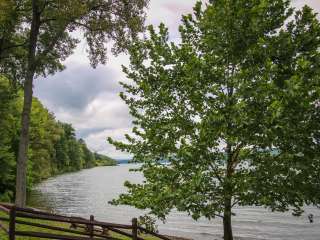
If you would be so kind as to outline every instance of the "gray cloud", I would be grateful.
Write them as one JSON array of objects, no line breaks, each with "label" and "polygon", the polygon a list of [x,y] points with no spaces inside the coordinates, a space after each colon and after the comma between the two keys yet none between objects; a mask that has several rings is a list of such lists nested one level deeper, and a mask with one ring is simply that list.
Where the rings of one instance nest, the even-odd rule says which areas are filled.
[{"label": "gray cloud", "polygon": [[91,127],[92,128],[88,128],[80,129],[77,133],[77,137],[80,138],[86,138],[93,134],[99,133],[104,131],[107,130],[108,130],[108,128],[104,128],[104,127],[97,128]]},{"label": "gray cloud", "polygon": [[100,67],[96,69],[89,68],[85,65],[81,66],[73,65],[68,65],[66,70],[46,79],[42,79],[38,80],[35,86],[35,92],[40,99],[44,99],[50,106],[52,108],[56,110],[60,108],[74,112],[80,112],[84,110],[87,105],[101,93],[110,92],[116,92],[120,90],[119,86],[112,80],[117,76],[114,70],[104,67]]}]

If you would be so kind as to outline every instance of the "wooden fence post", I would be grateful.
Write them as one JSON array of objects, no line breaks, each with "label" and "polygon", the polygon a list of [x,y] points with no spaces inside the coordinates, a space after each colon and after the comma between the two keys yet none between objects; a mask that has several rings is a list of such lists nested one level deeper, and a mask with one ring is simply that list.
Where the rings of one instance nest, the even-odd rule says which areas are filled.
[{"label": "wooden fence post", "polygon": [[94,216],[92,215],[90,215],[90,220],[92,223],[91,225],[90,223],[89,229],[90,233],[89,231],[90,235],[90,239],[93,239],[94,235],[94,226],[93,222],[94,220]]},{"label": "wooden fence post", "polygon": [[133,218],[132,221],[132,238],[133,240],[137,240],[138,238],[138,227],[137,218]]},{"label": "wooden fence post", "polygon": [[9,222],[9,240],[15,240],[15,230],[16,214],[16,207],[14,206],[12,206],[10,211]]}]

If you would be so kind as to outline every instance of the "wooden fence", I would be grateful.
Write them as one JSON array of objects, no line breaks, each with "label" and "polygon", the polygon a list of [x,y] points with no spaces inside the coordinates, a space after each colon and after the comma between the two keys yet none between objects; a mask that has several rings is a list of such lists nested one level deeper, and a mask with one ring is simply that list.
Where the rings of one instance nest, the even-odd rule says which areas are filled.
[{"label": "wooden fence", "polygon": [[[0,211],[5,213],[5,217],[0,217],[0,230],[5,231],[8,236],[9,240],[15,240],[17,236],[26,236],[30,237],[51,239],[72,240],[100,240],[104,239],[117,240],[118,238],[111,236],[109,232],[113,232],[123,237],[124,236],[130,239],[137,240],[144,240],[144,238],[138,234],[140,231],[156,237],[163,240],[171,240],[167,237],[148,230],[138,225],[137,219],[133,217],[131,225],[120,224],[97,221],[91,215],[89,220],[78,217],[69,217],[61,215],[49,213],[35,209],[29,208],[21,208],[10,204],[0,203]],[[38,231],[23,231],[18,229],[17,225],[21,225],[34,227],[36,229],[41,229]],[[48,225],[48,222],[58,224],[63,223],[67,225],[70,224],[70,228],[60,226]],[[45,221],[47,223],[41,223],[41,221]],[[31,219],[33,221],[27,221]],[[49,230],[49,232],[44,232]]]}]

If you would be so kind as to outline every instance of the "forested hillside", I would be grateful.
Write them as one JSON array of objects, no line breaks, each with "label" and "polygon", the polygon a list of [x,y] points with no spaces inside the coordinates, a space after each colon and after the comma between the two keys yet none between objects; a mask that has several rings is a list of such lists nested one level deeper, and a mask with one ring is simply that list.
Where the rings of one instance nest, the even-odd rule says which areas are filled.
[{"label": "forested hillside", "polygon": [[[29,157],[28,166],[28,188],[42,180],[54,175],[66,172],[76,171],[85,168],[104,165],[115,165],[116,161],[106,156],[96,153],[91,152],[88,148],[84,140],[76,138],[75,131],[71,124],[64,123],[56,120],[54,115],[47,110],[37,98],[33,98],[30,131],[30,144],[28,156]],[[14,198],[16,162],[18,151],[21,115],[23,98],[22,93],[13,89],[8,80],[0,75],[0,201],[8,201]]]}]

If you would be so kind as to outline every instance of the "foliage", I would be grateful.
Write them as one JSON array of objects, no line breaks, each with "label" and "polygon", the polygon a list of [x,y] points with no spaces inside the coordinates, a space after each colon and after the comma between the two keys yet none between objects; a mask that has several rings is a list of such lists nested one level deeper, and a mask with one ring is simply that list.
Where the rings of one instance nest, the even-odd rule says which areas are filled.
[{"label": "foliage", "polygon": [[95,160],[97,165],[100,166],[106,166],[113,165],[117,165],[117,164],[116,160],[113,159],[107,156],[100,154],[96,152],[95,151],[94,156]]},{"label": "foliage", "polygon": [[93,153],[88,149],[84,140],[80,138],[79,143],[82,149],[83,154],[83,158],[86,160],[84,164],[85,169],[86,168],[89,168],[95,166],[95,162],[94,153]]},{"label": "foliage", "polygon": [[13,149],[13,145],[17,134],[17,130],[16,111],[17,107],[15,103],[16,95],[12,88],[11,88],[7,79],[0,75],[0,134],[0,193],[0,201],[5,201],[13,197],[13,193],[14,185],[14,177],[15,155]]},{"label": "foliage", "polygon": [[[156,224],[156,219],[148,215],[142,215],[144,216],[139,216],[138,221],[138,225],[141,227],[143,227],[150,232],[158,233],[158,226]],[[139,230],[140,233],[144,233],[143,231]]]},{"label": "foliage", "polygon": [[17,85],[17,81],[22,78],[23,71],[20,69],[24,68],[24,64],[26,53],[26,48],[27,46],[23,34],[15,34],[15,32],[22,32],[24,31],[23,27],[18,27],[22,22],[23,17],[21,14],[21,8],[25,1],[7,0],[0,0],[0,73],[8,77],[10,81]]},{"label": "foliage", "polygon": [[[205,6],[197,3],[192,14],[183,16],[180,28],[181,43],[176,44],[169,41],[168,29],[161,23],[158,33],[150,25],[148,38],[136,41],[130,48],[130,66],[122,68],[132,83],[123,83],[126,92],[120,95],[127,104],[134,119],[134,127],[131,135],[126,135],[127,142],[108,141],[119,149],[133,154],[135,162],[142,163],[140,169],[146,180],[141,184],[126,183],[129,192],[114,200],[113,204],[128,204],[143,209],[147,208],[160,218],[165,218],[172,208],[188,212],[195,220],[203,216],[209,219],[218,216],[224,220],[224,240],[233,240],[231,224],[232,207],[236,205],[254,205],[263,206],[279,211],[293,209],[295,214],[300,213],[304,204],[318,205],[320,201],[319,114],[320,26],[315,14],[306,6],[300,11],[295,12],[289,7],[290,1],[280,0],[216,0]],[[164,159],[169,164],[162,164]]]},{"label": "foliage", "polygon": [[[32,63],[36,75],[44,75],[53,74],[57,71],[63,70],[64,67],[63,62],[73,51],[77,44],[84,39],[88,46],[87,51],[92,65],[95,66],[99,63],[106,63],[108,50],[107,46],[111,48],[112,53],[117,54],[124,51],[130,39],[134,38],[139,32],[143,30],[143,24],[145,16],[144,11],[148,1],[144,0],[125,1],[127,0],[116,1],[94,0],[87,1],[77,0],[54,1],[38,0],[0,0],[0,68],[1,72],[10,76],[10,80],[21,82],[25,81],[25,72],[30,70],[30,49],[31,45],[35,45],[36,49],[34,57],[36,61]],[[35,30],[35,38],[30,38],[32,30]],[[9,64],[16,63],[15,70]],[[112,45],[106,45],[112,41]],[[77,31],[77,35],[73,33]]]},{"label": "foliage", "polygon": [[[101,165],[101,161],[106,165],[116,165],[115,160],[101,154],[91,152],[87,146],[84,140],[76,138],[72,125],[56,121],[54,115],[45,108],[37,98],[33,98],[33,106],[31,114],[30,137],[28,172],[28,188],[44,179],[54,175],[96,166]],[[15,187],[14,185],[16,161],[18,149],[18,141],[20,129],[20,120],[23,100],[21,92],[17,93],[10,85],[9,80],[0,75],[0,170],[0,201],[9,201],[13,199]],[[97,154],[98,160],[94,160]]]}]

